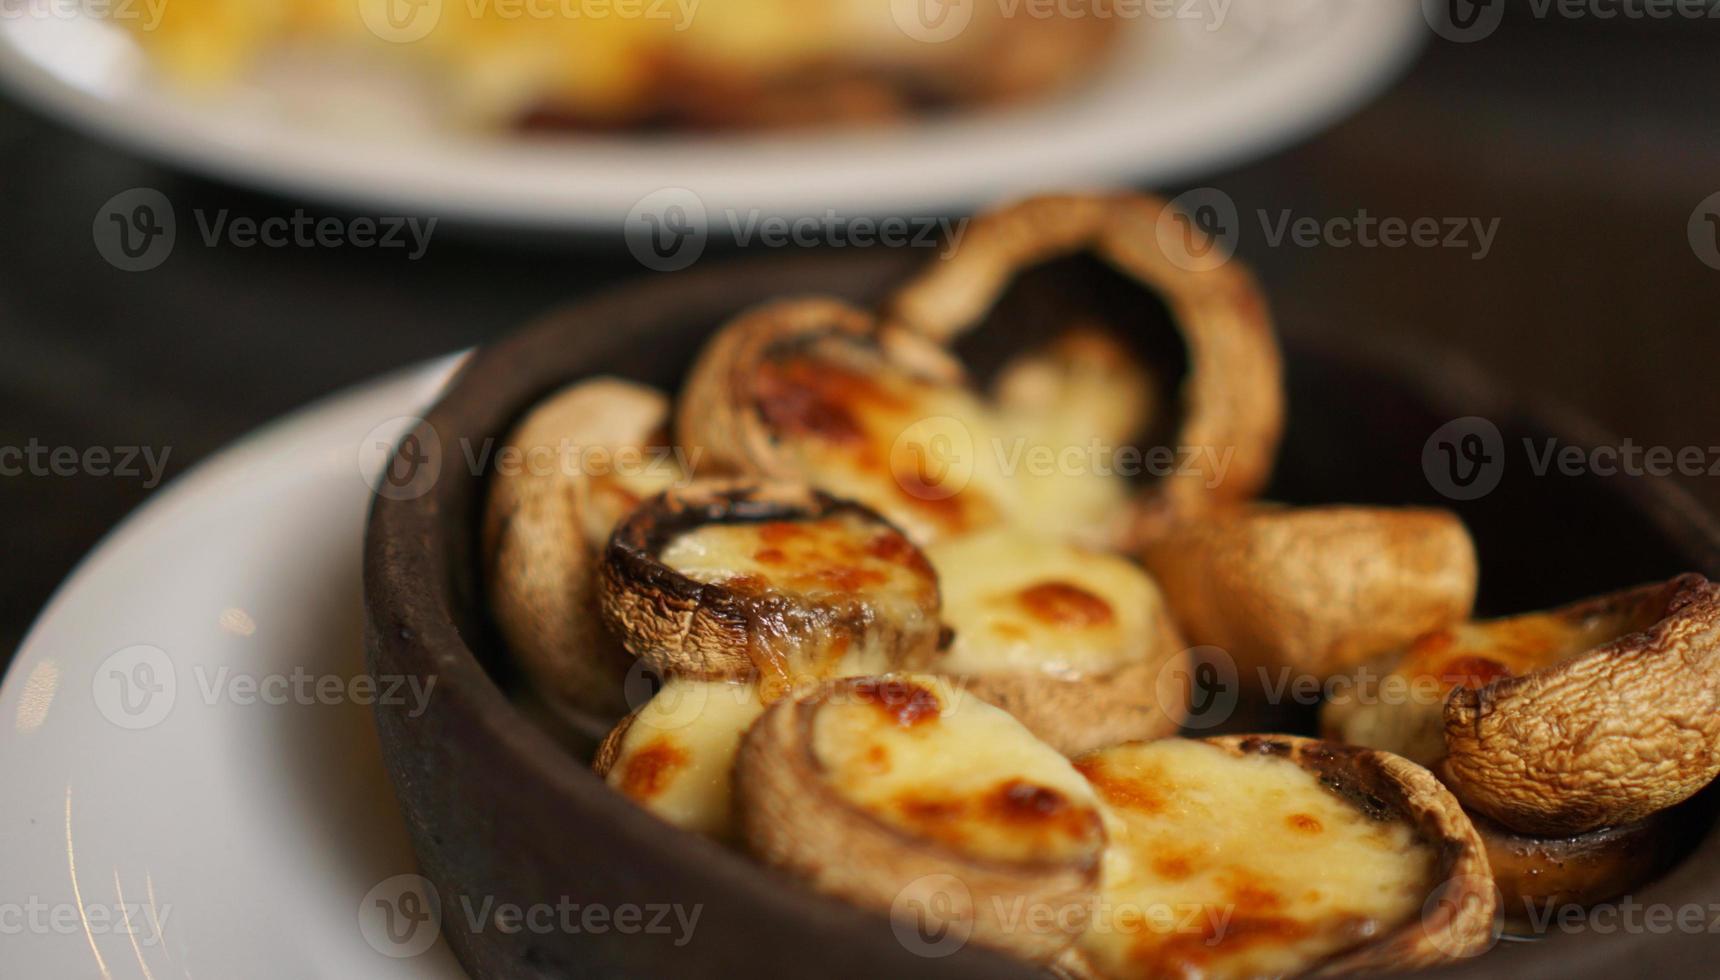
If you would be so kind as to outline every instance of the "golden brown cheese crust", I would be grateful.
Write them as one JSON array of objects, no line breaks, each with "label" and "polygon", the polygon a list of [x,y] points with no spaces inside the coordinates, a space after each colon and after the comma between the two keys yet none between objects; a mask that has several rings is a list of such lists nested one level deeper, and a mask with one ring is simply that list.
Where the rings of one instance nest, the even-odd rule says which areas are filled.
[{"label": "golden brown cheese crust", "polygon": [[1698,575],[1684,575],[1668,582],[1604,596],[1564,610],[1559,614],[1575,621],[1599,616],[1637,629],[1523,676],[1501,677],[1478,687],[1457,687],[1444,705],[1445,760],[1440,772],[1463,802],[1516,831],[1542,835],[1570,835],[1634,822],[1690,797],[1720,774],[1720,586]]},{"label": "golden brown cheese crust", "polygon": [[[1145,195],[1051,195],[1031,198],[981,216],[972,223],[953,254],[936,262],[894,296],[888,305],[889,319],[946,342],[976,326],[1019,274],[1048,260],[1079,253],[1095,255],[1164,299],[1186,343],[1190,371],[1178,396],[1182,425],[1170,444],[1211,450],[1193,457],[1197,473],[1152,483],[1137,501],[1132,539],[1151,540],[1173,520],[1186,520],[1254,497],[1267,482],[1283,427],[1284,405],[1281,357],[1265,301],[1248,270],[1216,249],[1180,256],[1160,243],[1167,227],[1205,238],[1196,226],[1175,220],[1166,201]],[[1221,473],[1219,459],[1229,462]]]},{"label": "golden brown cheese crust", "polygon": [[994,461],[988,410],[962,383],[961,369],[934,345],[912,335],[877,333],[869,316],[830,299],[783,300],[748,312],[724,327],[701,354],[683,391],[678,421],[681,444],[699,449],[711,472],[770,480],[799,479],[873,507],[921,543],[983,527],[1003,519],[1011,488]]},{"label": "golden brown cheese crust", "polygon": [[[618,526],[605,555],[601,596],[605,616],[629,650],[669,675],[711,680],[757,680],[767,701],[781,697],[802,682],[921,658],[940,641],[937,578],[922,554],[894,527],[869,509],[796,485],[741,486],[708,484],[668,493],[648,501]],[[746,529],[719,537],[731,544],[748,541],[748,550],[724,559],[733,572],[721,573],[691,546],[680,548],[685,569],[664,560],[689,536],[726,524]]]},{"label": "golden brown cheese crust", "polygon": [[[813,693],[772,706],[744,738],[736,768],[736,790],[745,839],[756,856],[826,892],[868,908],[888,911],[907,890],[937,875],[960,884],[945,893],[953,904],[948,919],[971,922],[971,941],[998,947],[1037,962],[1047,962],[1072,943],[1093,898],[1105,837],[1092,792],[1067,761],[1003,712],[936,678],[921,674],[832,681]],[[1012,924],[1007,915],[1023,905],[1050,908],[1061,927],[1047,930]]]},{"label": "golden brown cheese crust", "polygon": [[987,862],[1056,863],[1081,860],[1102,842],[1102,827],[1090,795],[1065,767],[1036,745],[1037,763],[999,751],[990,739],[1015,737],[1017,750],[1030,745],[1013,722],[989,711],[977,719],[953,717],[966,709],[954,688],[943,695],[907,680],[858,681],[847,689],[853,696],[822,707],[810,730],[814,756],[826,781],[845,799],[883,823],[914,837]]},{"label": "golden brown cheese crust", "polygon": [[1283,668],[1324,679],[1385,651],[1401,648],[1418,635],[1468,617],[1475,596],[1477,569],[1473,543],[1459,518],[1447,511],[1333,506],[1297,508],[1258,505],[1180,526],[1143,550],[1144,561],[1162,587],[1185,637],[1192,643],[1214,645],[1228,652],[1249,682],[1260,672]]},{"label": "golden brown cheese crust", "polygon": [[628,716],[603,740],[592,767],[608,784],[643,808],[677,826],[724,841],[732,840],[735,834],[730,792],[734,757],[743,733],[765,709],[758,690],[749,685],[671,678],[648,703]]},{"label": "golden brown cheese crust", "polygon": [[1117,742],[1158,738],[1174,733],[1186,713],[1186,693],[1171,662],[1185,649],[1152,578],[1134,564],[1117,556],[1092,552],[1017,529],[997,529],[932,546],[927,553],[938,571],[944,597],[943,618],[951,633],[950,643],[918,667],[961,677],[969,692],[1012,713],[1043,740],[1072,756]]},{"label": "golden brown cheese crust", "polygon": [[[1322,975],[1424,966],[1477,952],[1491,943],[1494,905],[1492,884],[1481,843],[1455,801],[1427,771],[1387,754],[1285,736],[1235,736],[1208,740],[1118,746],[1076,761],[1106,802],[1115,825],[1101,907],[1114,909],[1111,923],[1098,920],[1080,945],[1081,955],[1064,964],[1080,977],[1284,975],[1311,969]],[[1151,915],[1160,905],[1184,915]]]}]

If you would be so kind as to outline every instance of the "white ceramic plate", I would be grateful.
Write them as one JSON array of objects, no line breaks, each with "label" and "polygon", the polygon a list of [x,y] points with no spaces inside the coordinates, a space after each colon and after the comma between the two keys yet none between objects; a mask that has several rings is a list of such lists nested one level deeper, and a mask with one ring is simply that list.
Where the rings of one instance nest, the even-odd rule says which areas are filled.
[{"label": "white ceramic plate", "polygon": [[456,978],[464,975],[441,940],[409,959],[385,954],[417,951],[377,938],[377,896],[414,867],[364,695],[349,684],[363,673],[360,582],[361,536],[371,492],[360,471],[381,461],[375,443],[390,443],[433,396],[453,364],[446,360],[307,409],[244,440],[180,480],[130,518],[87,558],[42,614],[7,673],[0,699],[0,972],[9,977],[167,980],[171,978]]},{"label": "white ceramic plate", "polygon": [[1116,56],[1089,86],[1054,102],[1012,111],[975,114],[883,132],[757,137],[482,139],[422,123],[423,109],[384,84],[337,85],[325,77],[302,81],[300,91],[242,89],[219,101],[194,101],[157,83],[129,36],[105,23],[64,13],[73,0],[21,0],[12,7],[53,11],[36,16],[9,11],[0,20],[0,80],[45,111],[140,151],[221,178],[366,209],[402,209],[414,214],[546,227],[614,230],[642,198],[660,189],[690,188],[708,210],[765,216],[937,215],[965,210],[1013,194],[1084,184],[1165,182],[1276,147],[1346,112],[1387,82],[1428,32],[1418,0],[1149,0],[1141,9],[1207,11],[1199,17],[1132,23]]}]

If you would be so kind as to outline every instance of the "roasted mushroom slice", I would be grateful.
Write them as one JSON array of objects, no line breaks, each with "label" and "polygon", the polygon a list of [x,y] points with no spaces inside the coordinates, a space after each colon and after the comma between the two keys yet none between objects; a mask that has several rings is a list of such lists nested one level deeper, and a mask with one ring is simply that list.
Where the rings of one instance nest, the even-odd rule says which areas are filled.
[{"label": "roasted mushroom slice", "polygon": [[[746,842],[761,859],[808,882],[814,889],[883,912],[930,882],[942,882],[937,894],[948,903],[942,920],[972,940],[1045,963],[1070,945],[1087,920],[1105,839],[1093,792],[1068,761],[1007,714],[937,677],[902,674],[834,681],[798,699],[777,702],[744,737],[736,768],[738,811]],[[1031,923],[1012,920],[1010,909],[1032,909]]]},{"label": "roasted mushroom slice", "polygon": [[1175,733],[1184,713],[1180,686],[1168,683],[1166,665],[1184,651],[1156,585],[1141,568],[1118,556],[1088,551],[1015,528],[1002,528],[934,545],[926,552],[938,574],[943,598],[943,622],[952,633],[948,644],[923,664],[924,669],[959,677],[967,691],[1011,712],[1041,739],[1071,756],[1123,741],[1154,739]]},{"label": "roasted mushroom slice", "polygon": [[[1039,338],[1097,325],[1185,366],[1178,377],[1164,379],[1176,392],[1162,426],[1125,433],[1151,447],[1168,447],[1181,459],[1172,476],[1150,483],[1139,501],[1136,535],[1150,538],[1174,519],[1189,519],[1215,507],[1251,499],[1266,484],[1282,429],[1284,410],[1281,359],[1265,302],[1250,274],[1214,244],[1196,222],[1153,197],[1124,194],[1047,196],[1030,199],[985,215],[973,222],[949,256],[935,262],[894,296],[887,306],[887,320],[949,343],[971,331],[993,349],[1024,334]],[[1153,311],[1163,309],[1180,340],[1181,351],[1168,351],[1152,337]]]},{"label": "roasted mushroom slice", "polygon": [[581,726],[600,721],[593,738],[626,710],[621,683],[631,660],[602,626],[595,590],[599,553],[615,520],[639,500],[656,493],[685,476],[669,446],[666,431],[670,410],[667,398],[653,389],[619,379],[597,378],[562,389],[531,410],[496,451],[481,535],[491,613],[505,642],[545,702],[562,713],[571,710]]},{"label": "roasted mushroom slice", "polygon": [[1479,815],[1470,815],[1486,849],[1508,928],[1518,933],[1539,934],[1568,909],[1584,909],[1628,893],[1660,875],[1676,856],[1678,836],[1668,813],[1664,811],[1636,823],[1568,837],[1550,838],[1519,834]]},{"label": "roasted mushroom slice", "polygon": [[1060,964],[1076,975],[1121,980],[1159,976],[1246,977],[1413,968],[1480,952],[1493,940],[1495,898],[1483,845],[1457,803],[1428,771],[1389,754],[1293,736],[1226,736],[1202,741],[1174,739],[1112,747],[1075,761],[1105,804],[1109,840],[1098,912],[1072,955]]},{"label": "roasted mushroom slice", "polygon": [[1217,646],[1233,657],[1246,683],[1283,669],[1323,679],[1407,643],[1421,633],[1464,619],[1471,611],[1478,576],[1474,548],[1462,521],[1447,511],[1336,506],[1297,508],[1255,504],[1204,520],[1182,524],[1143,550],[1146,566],[1162,587],[1184,637],[1192,643]]},{"label": "roasted mushroom slice", "polygon": [[[1720,774],[1720,586],[1698,575],[1684,575],[1665,583],[1616,593],[1560,610],[1543,620],[1543,628],[1561,637],[1547,647],[1548,666],[1456,688],[1444,704],[1445,757],[1440,773],[1464,803],[1517,831],[1543,835],[1567,835],[1633,822],[1690,797]],[[1525,624],[1508,620],[1477,628],[1497,637]],[[1487,646],[1473,651],[1485,659]]]},{"label": "roasted mushroom slice", "polygon": [[1689,797],[1720,773],[1720,586],[1694,574],[1578,602],[1559,609],[1449,627],[1420,637],[1382,675],[1354,685],[1322,708],[1322,728],[1329,736],[1397,752],[1438,770],[1465,805],[1520,833],[1559,837],[1630,824]]},{"label": "roasted mushroom slice", "polygon": [[[1394,752],[1430,768],[1437,768],[1448,753],[1446,702],[1458,688],[1481,689],[1499,679],[1527,676],[1614,643],[1650,626],[1666,612],[1668,584],[1656,584],[1585,600],[1554,610],[1449,626],[1417,637],[1405,650],[1395,651],[1360,668],[1322,707],[1321,726],[1326,737]],[[1701,579],[1687,576],[1682,580],[1698,586]]]},{"label": "roasted mushroom slice", "polygon": [[592,768],[615,789],[672,824],[722,840],[732,839],[731,777],[735,755],[743,733],[764,710],[764,703],[753,685],[670,678],[650,701],[622,721],[601,744]]},{"label": "roasted mushroom slice", "polygon": [[869,316],[830,299],[781,300],[751,311],[724,327],[700,356],[684,389],[677,418],[681,444],[701,454],[700,471],[768,480],[801,480],[876,508],[921,543],[995,523],[1009,511],[1003,501],[1014,489],[1001,475],[986,406],[961,384],[961,369],[936,345],[904,332],[879,334]]},{"label": "roasted mushroom slice", "polygon": [[756,680],[767,702],[781,698],[799,684],[833,676],[878,672],[927,656],[941,638],[937,576],[921,552],[900,531],[869,508],[794,484],[747,485],[703,484],[667,492],[642,504],[618,526],[605,553],[601,589],[603,613],[629,650],[666,675],[712,680]]}]

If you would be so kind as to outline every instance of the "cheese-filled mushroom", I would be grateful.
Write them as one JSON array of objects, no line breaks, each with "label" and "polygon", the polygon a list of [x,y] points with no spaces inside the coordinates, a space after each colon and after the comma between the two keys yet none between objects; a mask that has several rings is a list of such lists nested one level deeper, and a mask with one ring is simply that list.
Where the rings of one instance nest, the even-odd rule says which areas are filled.
[{"label": "cheese-filled mushroom", "polygon": [[[1150,417],[1148,400],[1138,397],[1133,367],[1115,365],[1103,375],[1139,415],[1121,429],[1132,450],[1171,450],[1172,466],[1135,465],[1138,474],[1153,475],[1138,498],[1130,538],[1151,539],[1167,525],[1254,497],[1267,482],[1282,430],[1284,409],[1281,358],[1265,301],[1251,275],[1214,242],[1198,222],[1154,197],[1132,194],[1039,196],[980,216],[944,255],[894,295],[886,305],[886,320],[944,342],[989,350],[1027,335],[1040,339],[1097,327],[1138,346],[1153,344],[1153,310],[1163,309],[1180,341],[1181,351],[1152,350],[1164,364],[1161,379],[1172,391],[1161,418]],[[1065,501],[1047,494],[1041,519],[1060,523],[1073,519]],[[1103,530],[1091,513],[1076,516],[1090,531]],[[1093,405],[1074,401],[1053,411],[1090,411]]]},{"label": "cheese-filled mushroom", "polygon": [[1422,633],[1467,618],[1473,603],[1478,575],[1474,547],[1462,522],[1450,512],[1418,508],[1304,507],[1253,505],[1178,526],[1143,550],[1145,565],[1161,586],[1184,636],[1192,643],[1216,646],[1230,654],[1246,679],[1285,669],[1322,680],[1405,644]]},{"label": "cheese-filled mushroom", "polygon": [[1435,765],[1463,803],[1517,832],[1546,836],[1565,836],[1629,824],[1689,798],[1720,774],[1720,586],[1693,574],[1579,602],[1553,611],[1461,625],[1424,636],[1413,643],[1392,672],[1417,696],[1406,698],[1354,698],[1328,705],[1322,722],[1329,732],[1360,744],[1374,744]]},{"label": "cheese-filled mushroom", "polygon": [[621,684],[631,660],[604,628],[598,613],[596,585],[600,551],[615,521],[639,501],[685,477],[668,444],[669,403],[665,396],[651,388],[618,379],[599,378],[572,385],[542,401],[514,429],[496,452],[481,535],[491,613],[512,653],[543,699],[554,707],[599,720],[617,718],[627,710]]},{"label": "cheese-filled mushroom", "polygon": [[642,504],[617,527],[605,552],[601,590],[603,612],[627,648],[666,676],[757,682],[766,701],[775,701],[800,685],[827,677],[883,671],[928,656],[940,640],[938,584],[932,566],[900,530],[867,507],[795,484],[741,485],[709,482],[667,492]]},{"label": "cheese-filled mushroom", "polygon": [[731,803],[732,769],[740,738],[765,707],[755,685],[670,678],[649,702],[622,721],[601,744],[592,767],[612,787],[642,807],[674,825],[724,841],[732,840],[734,828]]},{"label": "cheese-filled mushroom", "polygon": [[1120,556],[1086,550],[1021,529],[1001,528],[934,545],[926,552],[939,576],[949,642],[922,666],[926,669],[959,677],[968,691],[1011,712],[1043,740],[1071,756],[1119,742],[1157,738],[1175,733],[1187,707],[1171,663],[1185,651],[1156,585],[1142,569]]},{"label": "cheese-filled mushroom", "polygon": [[[1069,946],[1087,922],[1105,837],[1093,792],[1066,759],[1007,714],[935,676],[900,675],[844,679],[770,708],[744,737],[735,771],[738,811],[745,842],[760,859],[807,882],[812,888],[882,912],[915,900],[916,889],[935,889],[941,922],[970,940],[1045,963]],[[1010,909],[1032,913],[1017,920]]]},{"label": "cheese-filled mushroom", "polygon": [[680,443],[701,455],[700,471],[763,480],[800,480],[875,508],[920,543],[994,524],[1010,511],[1004,500],[1014,489],[1001,475],[987,407],[962,382],[960,367],[932,342],[901,331],[880,333],[869,316],[832,299],[783,300],[748,312],[724,327],[702,352],[684,388],[677,418]]},{"label": "cheese-filled mushroom", "polygon": [[1076,949],[1059,964],[1074,976],[1114,980],[1175,976],[1225,978],[1348,973],[1421,967],[1483,951],[1494,937],[1495,896],[1482,843],[1457,803],[1428,771],[1390,754],[1295,737],[1271,735],[1222,737],[1201,741],[1175,739],[1117,746],[1075,760],[1104,803],[1109,840],[1098,910]]}]

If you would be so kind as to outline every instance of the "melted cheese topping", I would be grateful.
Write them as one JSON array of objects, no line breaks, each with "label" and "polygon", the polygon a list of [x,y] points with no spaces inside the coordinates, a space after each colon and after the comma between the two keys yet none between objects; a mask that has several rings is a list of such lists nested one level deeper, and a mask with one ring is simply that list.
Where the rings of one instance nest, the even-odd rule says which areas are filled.
[{"label": "melted cheese topping", "polygon": [[1033,669],[1074,676],[1149,658],[1172,637],[1163,600],[1150,576],[1133,563],[1113,555],[1091,552],[1014,529],[1000,529],[931,546],[926,554],[938,572],[943,596],[943,618],[954,634],[952,644],[938,661],[939,669],[962,675]]},{"label": "melted cheese topping", "polygon": [[1648,624],[1638,624],[1625,614],[1574,619],[1554,613],[1536,613],[1485,622],[1464,624],[1425,635],[1412,644],[1399,670],[1408,675],[1437,677],[1449,687],[1479,687],[1498,677],[1521,675],[1562,662]]},{"label": "melted cheese topping", "polygon": [[672,678],[633,719],[623,738],[620,752],[606,777],[608,784],[672,824],[720,839],[730,838],[733,831],[730,799],[733,762],[742,735],[765,708],[755,689],[745,685],[692,681]]},{"label": "melted cheese topping", "polygon": [[835,495],[857,500],[881,512],[921,544],[994,524],[1019,507],[1012,499],[1017,489],[1004,475],[990,415],[983,403],[966,389],[929,383],[883,361],[876,353],[851,343],[829,342],[810,350],[779,355],[762,363],[754,386],[759,410],[784,449],[795,455],[810,482]]},{"label": "melted cheese topping", "polygon": [[1523,675],[1558,664],[1652,623],[1647,613],[1621,609],[1613,614],[1575,617],[1555,612],[1535,613],[1489,621],[1469,623],[1435,631],[1418,638],[1377,686],[1359,684],[1335,696],[1323,709],[1323,726],[1335,737],[1354,744],[1391,751],[1428,767],[1445,757],[1444,705],[1451,691],[1458,687],[1478,688],[1500,678]]},{"label": "melted cheese topping", "polygon": [[1097,856],[1104,840],[1093,792],[1065,758],[1040,741],[1011,716],[934,678],[896,675],[841,694],[819,708],[814,725],[813,750],[833,788],[879,821],[922,839],[934,840],[968,855],[991,860],[1076,862]]},{"label": "melted cheese topping", "polygon": [[1154,389],[1146,370],[1120,343],[1102,331],[1077,328],[1064,334],[1044,349],[1016,358],[1001,371],[993,387],[1000,417],[999,428],[1006,438],[1009,469],[1019,481],[1017,522],[1055,536],[1101,546],[1112,537],[1131,487],[1119,467],[1118,451],[1143,435],[1151,419]]},{"label": "melted cheese topping", "polygon": [[814,599],[862,593],[878,602],[921,610],[935,610],[938,596],[935,575],[921,552],[899,532],[850,512],[817,519],[705,525],[675,537],[659,554],[664,564],[693,580],[748,590],[790,593]]},{"label": "melted cheese topping", "polygon": [[1282,976],[1302,972],[1320,959],[1379,936],[1416,915],[1432,887],[1437,856],[1405,822],[1375,820],[1322,785],[1315,776],[1288,760],[1263,756],[1238,757],[1198,741],[1170,740],[1111,748],[1077,761],[1105,804],[1111,845],[1105,855],[1100,904],[1080,946],[1102,975],[1112,978]]},{"label": "melted cheese topping", "polygon": [[885,672],[905,657],[924,657],[938,641],[939,591],[935,574],[922,553],[898,531],[850,513],[813,520],[705,525],[674,538],[658,556],[667,566],[696,581],[717,584],[767,603],[784,598],[803,613],[760,621],[753,627],[751,653],[767,701],[775,701],[820,678]]}]

